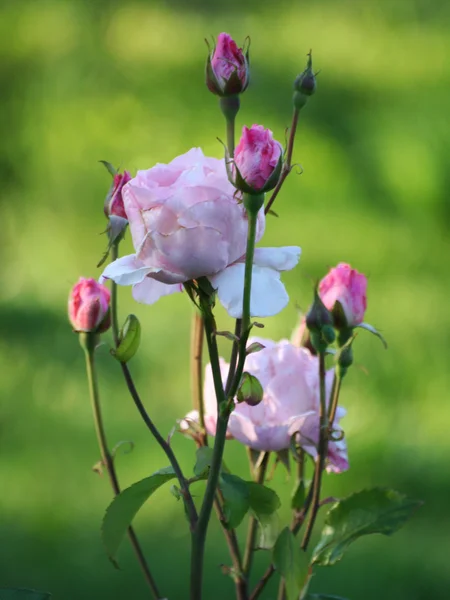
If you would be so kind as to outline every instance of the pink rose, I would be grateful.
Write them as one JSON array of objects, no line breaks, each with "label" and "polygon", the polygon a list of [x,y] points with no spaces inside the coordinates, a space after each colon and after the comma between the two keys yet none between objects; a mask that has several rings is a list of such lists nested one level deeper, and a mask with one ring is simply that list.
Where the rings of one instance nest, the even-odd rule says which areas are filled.
[{"label": "pink rose", "polygon": [[[317,454],[317,446],[319,435],[319,391],[318,358],[312,355],[307,349],[295,347],[285,339],[277,343],[270,340],[253,338],[249,340],[249,344],[258,341],[266,348],[247,356],[244,370],[258,378],[264,390],[263,401],[255,407],[244,403],[237,404],[230,417],[228,428],[228,435],[246,445],[260,451],[278,451],[289,448],[292,435],[297,434],[299,444],[314,458]],[[209,364],[206,368],[204,387],[205,423],[209,435],[215,435],[217,415],[217,405],[211,368]],[[347,450],[345,440],[329,443],[328,470],[339,472],[348,469]],[[327,400],[328,402],[335,370],[329,370],[326,376]],[[222,380],[226,381],[229,365],[221,358]],[[345,415],[345,409],[338,407],[334,428],[340,430],[337,426],[339,419]],[[185,419],[197,419],[196,413],[189,413]]]},{"label": "pink rose", "polygon": [[124,185],[131,180],[131,174],[125,170],[123,174],[117,173],[114,176],[113,183],[111,190],[106,199],[104,209],[105,215],[108,217],[112,215],[126,219],[127,217],[124,207],[122,193]]},{"label": "pink rose", "polygon": [[275,187],[281,167],[282,148],[281,144],[273,139],[272,131],[260,125],[253,125],[250,129],[244,126],[241,138],[235,150],[234,159],[235,164],[246,184],[255,190],[260,191],[265,191],[268,189],[267,184],[269,184],[270,189]]},{"label": "pink rose", "polygon": [[94,279],[81,278],[78,282],[72,289],[69,296],[68,307],[68,311],[69,319],[75,331],[82,332],[104,332],[109,328],[110,324],[109,306],[110,298],[110,291],[103,285],[99,283]]},{"label": "pink rose", "polygon": [[354,327],[363,322],[367,304],[366,289],[367,291],[367,280],[366,276],[351,268],[350,264],[340,263],[334,268],[330,269],[329,273],[322,279],[319,285],[319,293],[322,300],[326,307],[332,312],[336,302],[339,302],[344,312],[347,323],[343,325],[350,327]]},{"label": "pink rose", "polygon": [[223,96],[235,95],[245,91],[248,85],[249,77],[249,72],[248,55],[241,50],[229,34],[221,33],[218,37],[217,43],[212,52],[208,58],[207,65],[206,80],[208,88],[214,93]]},{"label": "pink rose", "polygon": [[[133,285],[133,296],[137,301],[152,304],[162,296],[181,291],[185,282],[202,277],[209,279],[223,305],[234,318],[241,317],[245,258],[248,224],[244,206],[235,199],[235,190],[228,180],[224,160],[205,157],[200,149],[193,149],[168,164],[159,164],[146,171],[140,171],[123,189],[124,204],[136,253],[119,259],[106,268],[102,277],[112,279],[122,285]],[[288,303],[288,297],[280,278],[280,271],[292,269],[298,262],[300,249],[296,247],[258,248],[255,252],[251,304],[252,316],[269,316],[278,312]],[[261,238],[266,223],[262,208],[258,215],[257,240]]]}]

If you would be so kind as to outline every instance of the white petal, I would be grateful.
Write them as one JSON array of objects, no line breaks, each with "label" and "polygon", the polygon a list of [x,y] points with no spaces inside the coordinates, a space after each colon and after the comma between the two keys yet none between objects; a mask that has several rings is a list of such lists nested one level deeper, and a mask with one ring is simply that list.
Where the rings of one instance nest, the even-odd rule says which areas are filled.
[{"label": "white petal", "polygon": [[160,270],[145,266],[134,254],[122,257],[111,263],[104,270],[100,278],[100,283],[107,279],[111,279],[120,285],[133,285],[139,283],[144,280],[146,276],[150,273],[158,272]]},{"label": "white petal", "polygon": [[150,277],[145,277],[143,281],[133,286],[132,296],[138,302],[145,304],[153,304],[162,297],[168,295],[182,291],[183,289],[182,284],[170,284],[162,283]]},{"label": "white petal", "polygon": [[[279,272],[270,268],[255,265],[253,268],[250,312],[252,317],[266,317],[275,315],[287,305],[289,298],[284,286],[281,282]],[[217,290],[218,298],[232,318],[242,318],[243,291],[245,267],[243,263],[237,263],[228,267],[223,271],[209,278],[213,286]]]},{"label": "white petal", "polygon": [[261,267],[268,267],[280,271],[290,270],[294,268],[299,261],[301,253],[301,248],[294,246],[288,246],[286,247],[255,248],[254,257],[254,264]]}]

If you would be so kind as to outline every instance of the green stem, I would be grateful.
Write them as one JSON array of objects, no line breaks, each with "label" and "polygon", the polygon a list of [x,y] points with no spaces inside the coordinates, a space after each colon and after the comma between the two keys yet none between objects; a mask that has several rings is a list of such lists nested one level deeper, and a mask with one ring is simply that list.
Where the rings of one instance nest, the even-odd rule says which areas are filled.
[{"label": "green stem", "polygon": [[219,99],[220,108],[226,120],[227,147],[230,158],[233,158],[235,147],[235,119],[240,107],[240,100],[238,95],[235,96],[223,97]]},{"label": "green stem", "polygon": [[170,445],[162,436],[148,414],[140,398],[129,370],[127,364],[121,363],[122,371],[130,394],[144,422],[163,451],[166,455],[174,471],[180,485],[190,525],[191,531],[194,531],[198,518],[197,513],[187,480],[184,476],[177,459]]},{"label": "green stem", "polygon": [[[250,574],[255,547],[255,544],[258,526],[258,521],[254,516],[250,516],[245,551],[244,553],[243,568],[244,573],[248,580]],[[259,484],[263,484],[265,477],[270,453],[266,452],[256,474],[255,481]]]},{"label": "green stem", "polygon": [[272,194],[265,208],[265,214],[267,214],[271,208],[286,178],[289,174],[292,168],[291,164],[296,132],[298,123],[299,109],[294,107],[294,110],[286,154],[286,156],[281,174],[278,182],[272,193]]},{"label": "green stem", "polygon": [[[115,497],[121,492],[113,458],[108,447],[102,416],[95,367],[94,353],[95,351],[95,334],[86,334],[92,338],[86,342],[85,349],[86,367],[95,428],[102,461],[106,469]],[[151,591],[152,597],[156,600],[162,598],[158,590],[157,585],[146,562],[142,549],[132,526],[128,527],[128,536],[145,579]]]},{"label": "green stem", "polygon": [[241,319],[236,319],[235,328],[235,336],[238,338],[233,341],[232,351],[230,358],[230,364],[225,387],[225,392],[227,396],[228,396],[235,374],[237,363],[238,356],[239,352],[239,340],[241,333],[241,327],[242,323]]},{"label": "green stem", "polygon": [[329,410],[328,419],[329,427],[332,428],[335,418],[339,400],[340,388],[341,390],[342,377],[339,376],[337,370],[335,370],[331,394],[331,400]]},{"label": "green stem", "polygon": [[248,218],[248,228],[244,283],[242,326],[242,333],[239,346],[239,359],[234,381],[228,396],[226,396],[223,387],[215,329],[214,318],[208,306],[204,308],[204,324],[217,402],[217,422],[215,440],[212,459],[205,494],[199,515],[197,524],[192,536],[191,573],[191,584],[190,588],[191,600],[201,600],[202,595],[203,566],[206,535],[218,483],[222,461],[230,412],[226,399],[233,399],[241,378],[246,354],[246,343],[250,329],[250,306],[252,273],[255,241],[256,237],[257,214],[258,210],[247,210]]},{"label": "green stem", "polygon": [[316,466],[312,488],[311,510],[306,530],[302,542],[301,546],[303,550],[307,549],[318,512],[320,499],[321,485],[322,477],[328,450],[328,419],[326,403],[326,388],[325,379],[326,375],[325,368],[325,351],[319,352],[319,371],[320,393],[320,410],[319,415],[320,425],[319,434],[318,455],[316,459]]},{"label": "green stem", "polygon": [[198,411],[199,417],[199,423],[202,431],[201,440],[201,446],[208,446],[208,440],[205,426],[202,381],[202,360],[204,332],[203,318],[200,312],[196,310],[193,316],[191,334],[191,351],[190,355],[191,363],[191,389],[194,408]]},{"label": "green stem", "polygon": [[227,400],[232,401],[235,396],[240,383],[245,364],[246,354],[246,346],[250,331],[251,319],[250,306],[251,308],[251,285],[255,244],[256,240],[256,231],[258,210],[247,210],[248,220],[248,233],[245,266],[244,284],[243,305],[239,344],[239,354],[234,378],[229,388],[227,395]]},{"label": "green stem", "polygon": [[201,600],[202,594],[203,567],[206,536],[219,478],[226,436],[229,415],[222,410],[226,399],[223,388],[215,330],[214,319],[210,313],[204,312],[204,325],[218,407],[218,413],[215,440],[210,468],[205,494],[199,515],[197,524],[192,534],[191,563],[191,584],[190,593],[191,600]]}]

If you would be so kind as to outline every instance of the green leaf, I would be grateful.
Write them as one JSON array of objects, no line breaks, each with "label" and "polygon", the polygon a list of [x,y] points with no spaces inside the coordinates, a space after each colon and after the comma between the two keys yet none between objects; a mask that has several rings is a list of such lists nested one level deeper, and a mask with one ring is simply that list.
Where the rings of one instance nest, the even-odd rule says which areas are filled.
[{"label": "green leaf", "polygon": [[106,510],[102,525],[102,538],[109,557],[115,564],[115,556],[125,534],[133,519],[141,507],[156,490],[162,485],[168,481],[176,477],[172,467],[167,467],[158,471],[152,475],[134,484],[117,495]]},{"label": "green leaf", "polygon": [[294,509],[299,510],[303,507],[305,500],[305,485],[303,479],[298,482],[296,487],[293,491],[291,499],[291,508]]},{"label": "green leaf", "polygon": [[281,505],[278,495],[271,489],[261,484],[250,481],[251,482],[246,482],[249,494],[249,503],[252,510],[258,518],[262,515],[270,515],[276,511]]},{"label": "green leaf", "polygon": [[259,342],[253,342],[253,343],[249,345],[246,349],[246,355],[250,355],[250,354],[258,352],[265,348],[265,346]]},{"label": "green leaf", "polygon": [[307,554],[299,549],[298,543],[290,529],[286,526],[282,531],[278,537],[273,550],[273,563],[285,581],[287,598],[289,600],[298,600],[301,591],[308,578],[309,566],[309,562]]},{"label": "green leaf", "polygon": [[327,514],[321,538],[313,553],[313,563],[325,566],[332,565],[341,559],[348,546],[357,539],[362,536],[374,533],[390,535],[399,529],[422,503],[418,501],[410,499],[396,491],[377,488],[355,493],[335,504]]},{"label": "green leaf", "polygon": [[208,446],[204,446],[197,449],[196,454],[196,462],[194,468],[194,473],[196,477],[201,477],[206,476],[207,478],[209,472],[209,468],[211,464],[213,453],[213,449]]},{"label": "green leaf", "polygon": [[231,529],[236,528],[241,522],[250,508],[250,494],[247,482],[236,476],[228,473],[221,473],[220,488],[224,498],[224,511],[227,522],[226,528]]},{"label": "green leaf", "polygon": [[367,323],[362,323],[360,324],[355,327],[360,328],[361,328],[368,331],[379,338],[383,344],[386,350],[388,347],[388,345],[385,339],[382,335],[376,328],[371,325]]},{"label": "green leaf", "polygon": [[103,164],[113,178],[117,173],[117,171],[112,165],[112,164],[107,161],[103,160],[98,161]]},{"label": "green leaf", "polygon": [[259,543],[259,548],[262,549],[269,550],[273,548],[276,542],[279,532],[279,520],[278,513],[275,512],[269,515],[259,515],[258,519],[259,525],[260,536]]},{"label": "green leaf", "polygon": [[28,589],[14,589],[7,588],[3,589],[0,589],[0,600],[47,600],[51,598],[51,594]]}]

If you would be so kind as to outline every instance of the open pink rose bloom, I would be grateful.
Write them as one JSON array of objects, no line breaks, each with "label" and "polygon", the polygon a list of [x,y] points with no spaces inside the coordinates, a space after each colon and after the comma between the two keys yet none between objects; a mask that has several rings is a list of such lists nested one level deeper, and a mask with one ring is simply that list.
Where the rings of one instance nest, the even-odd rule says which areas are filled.
[{"label": "open pink rose bloom", "polygon": [[[248,356],[245,365],[245,370],[259,379],[264,391],[263,401],[255,407],[244,403],[237,403],[230,417],[228,428],[228,436],[254,449],[262,451],[278,451],[289,448],[292,436],[296,434],[296,440],[307,453],[316,458],[319,435],[319,408],[320,402],[319,391],[318,358],[304,348],[299,348],[284,340],[277,343],[267,339],[253,338],[247,343],[260,342],[265,348]],[[204,385],[205,425],[209,435],[215,435],[217,418],[217,402],[215,394],[211,367],[207,364]],[[347,447],[344,439],[329,443],[327,470],[335,472],[340,472],[348,469]],[[327,404],[328,403],[335,369],[330,369],[326,375]],[[346,413],[344,408],[338,407],[333,428],[336,433],[341,433],[338,422]],[[229,366],[224,360],[220,359],[222,378],[225,383]],[[198,414],[194,410],[186,415],[186,420],[198,420]]]},{"label": "open pink rose bloom", "polygon": [[[232,318],[240,318],[242,314],[244,268],[248,223],[244,207],[235,197],[235,189],[228,180],[223,159],[205,157],[198,147],[166,164],[159,164],[148,170],[139,172],[122,190],[124,205],[136,253],[120,258],[106,267],[101,279],[111,279],[122,285],[133,285],[133,297],[139,302],[152,304],[162,296],[182,291],[184,282],[206,276],[217,291],[218,298]],[[255,248],[251,298],[251,315],[261,317],[277,314],[288,304],[288,295],[280,279],[280,272],[292,269],[299,260],[300,248],[290,246],[277,248]],[[265,227],[265,216],[262,208],[258,216],[256,240],[260,241]]]}]

